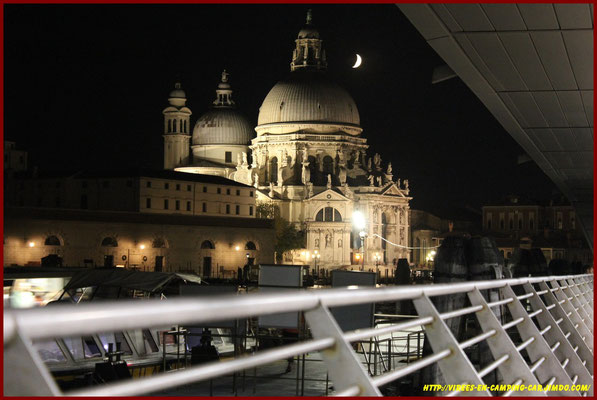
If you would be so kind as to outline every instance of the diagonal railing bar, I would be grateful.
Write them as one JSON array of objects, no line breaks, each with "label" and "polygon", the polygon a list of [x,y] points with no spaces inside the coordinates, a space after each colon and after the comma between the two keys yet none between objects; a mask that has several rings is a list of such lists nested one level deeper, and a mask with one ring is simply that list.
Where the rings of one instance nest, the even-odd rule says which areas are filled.
[{"label": "diagonal railing bar", "polygon": [[572,279],[568,279],[564,281],[568,284],[568,286],[574,294],[580,304],[580,305],[592,321],[594,320],[593,315],[593,310],[591,305],[588,300],[586,291],[580,291],[583,290],[579,284],[571,283],[575,281]]},{"label": "diagonal railing bar", "polygon": [[[588,395],[592,395],[593,355],[593,275],[536,277],[401,287],[317,290],[291,293],[265,293],[240,296],[214,296],[207,301],[187,298],[137,302],[105,302],[87,305],[63,306],[25,310],[4,309],[4,366],[4,395],[83,396],[131,396],[151,393],[213,378],[286,359],[290,356],[320,351],[338,395],[357,395],[380,396],[379,388],[437,363],[447,386],[442,389],[444,395],[488,396],[497,393],[531,396],[556,395],[579,395],[579,391],[529,391],[515,386],[553,383],[560,385],[584,385]],[[223,361],[210,363],[143,378],[100,385],[62,393],[53,380],[48,365],[43,363],[31,341],[83,336],[100,333],[221,321],[303,310],[313,338]],[[408,364],[392,363],[394,369],[372,378],[363,367],[350,343],[417,327],[423,328],[432,353]],[[342,332],[329,311],[329,307],[396,301],[412,300],[418,314],[416,318],[386,326]],[[480,331],[473,336],[459,343],[444,320],[473,315],[479,323]],[[471,305],[439,313],[429,297],[468,294]],[[465,350],[486,341],[493,356],[493,361],[476,369]],[[482,378],[497,370],[500,384],[513,385],[490,393]],[[494,307],[507,306],[513,319],[502,326],[494,312]],[[480,291],[499,288],[504,299],[487,303]],[[523,342],[516,345],[506,330],[515,327]],[[525,291],[516,295],[512,287],[521,286]],[[530,366],[525,361],[522,351],[530,356]],[[522,302],[530,304],[532,309],[528,311]],[[476,385],[468,388],[454,385]]]},{"label": "diagonal railing bar", "polygon": [[[579,300],[578,295],[574,292],[572,288],[566,284],[567,280],[563,280],[560,282],[564,282],[564,285],[560,285],[561,289],[573,306],[576,312],[578,313],[582,320],[593,334],[593,321],[590,315],[586,311],[583,303]],[[556,281],[559,285],[561,283]]]},{"label": "diagonal railing bar", "polygon": [[[495,360],[506,355],[509,357],[508,361],[498,368],[505,382],[513,382],[520,380],[519,386],[523,384],[527,387],[531,385],[538,385],[539,383],[535,376],[531,371],[509,336],[504,330],[496,316],[488,306],[480,291],[476,289],[468,293],[471,304],[483,306],[481,310],[476,313],[477,319],[483,331],[495,330],[497,334],[487,339],[487,343]],[[525,390],[518,391],[513,389],[512,394],[517,394],[529,396],[545,396],[545,394],[537,391]]]},{"label": "diagonal railing bar", "polygon": [[[546,282],[543,282],[538,285],[547,293],[543,295],[547,303],[551,303],[549,307],[553,306],[550,311],[556,322],[561,328],[565,335],[568,335],[567,340],[574,346],[578,346],[578,353],[583,361],[587,361],[586,365],[592,375],[593,373],[593,357],[592,340],[589,344],[582,338],[583,332],[577,329],[567,315],[565,310],[559,302],[555,295],[549,290]],[[590,335],[587,329],[584,335]],[[559,325],[556,321],[560,321]]]},{"label": "diagonal railing bar", "polygon": [[356,385],[359,389],[358,395],[367,396],[381,396],[380,392],[374,384],[358,359],[350,344],[345,338],[341,329],[328,309],[321,305],[314,309],[306,311],[304,315],[314,337],[321,339],[331,337],[335,339],[335,346],[329,349],[323,350],[321,353],[328,367],[328,372],[337,390],[342,391],[347,390]]},{"label": "diagonal railing bar", "polygon": [[557,359],[562,363],[562,366],[570,378],[577,376],[579,377],[579,383],[591,386],[588,394],[592,396],[593,392],[592,387],[592,378],[590,372],[582,363],[581,359],[565,336],[560,327],[556,322],[541,299],[540,299],[532,285],[524,283],[523,288],[529,293],[534,294],[529,300],[533,309],[543,311],[536,316],[539,328],[543,329],[540,332],[547,343],[552,343],[552,350]]},{"label": "diagonal railing bar", "polygon": [[[552,379],[560,385],[567,385],[572,386],[572,382],[559,361],[552,352],[551,348],[545,340],[520,301],[517,299],[507,305],[513,319],[523,318],[522,322],[516,326],[522,340],[535,339],[525,348],[534,364],[532,368],[536,366],[534,370],[539,382],[543,383]],[[505,297],[514,297],[515,293],[510,286],[506,286],[500,290]],[[561,394],[566,394],[570,395],[571,392],[566,392],[562,391],[549,391],[550,395]],[[577,391],[575,395],[581,395]],[[540,361],[539,365],[535,364]]]},{"label": "diagonal railing bar", "polygon": [[568,297],[560,287],[556,280],[551,280],[550,283],[554,290],[553,293],[564,310],[566,315],[571,321],[575,329],[577,329],[584,339],[583,339],[592,349],[593,343],[593,337],[592,326],[588,327],[582,317],[578,312],[576,307],[572,304]]},{"label": "diagonal railing bar", "polygon": [[[413,300],[414,305],[419,315],[430,316],[434,318],[433,322],[425,326],[425,334],[429,341],[434,352],[438,353],[445,349],[451,350],[451,355],[438,361],[439,367],[446,382],[456,382],[460,384],[480,386],[485,384],[484,383],[465,353],[431,301],[427,296],[424,295],[419,298]],[[490,396],[489,390],[475,390],[462,393],[471,396]]]}]

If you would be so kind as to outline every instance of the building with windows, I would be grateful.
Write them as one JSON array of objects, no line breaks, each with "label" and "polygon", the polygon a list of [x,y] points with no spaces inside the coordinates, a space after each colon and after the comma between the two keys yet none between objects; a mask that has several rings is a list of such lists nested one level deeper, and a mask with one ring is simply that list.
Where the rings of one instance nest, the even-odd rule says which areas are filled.
[{"label": "building with windows", "polygon": [[592,261],[592,254],[585,241],[581,228],[576,222],[576,216],[574,208],[562,199],[555,199],[546,204],[541,204],[512,194],[501,201],[483,207],[483,229],[485,233],[494,237],[498,246],[506,259],[510,258],[515,248],[522,247],[528,247],[541,248],[548,262],[553,259],[565,259],[570,262],[578,261],[589,265]]},{"label": "building with windows", "polygon": [[27,158],[28,152],[21,150],[17,150],[15,142],[8,141],[4,141],[4,173],[10,172],[11,173],[16,172],[23,171],[27,170]]},{"label": "building with windows", "polygon": [[68,176],[63,174],[55,175],[22,176],[12,179],[5,194],[5,203],[9,206],[55,208],[171,214],[255,218],[255,188],[219,176],[195,174],[191,175],[167,170],[118,170],[114,171],[81,171]]},{"label": "building with windows", "polygon": [[[302,259],[293,261],[308,264],[313,260],[308,257],[318,251],[320,266],[327,268],[342,268],[360,264],[363,256],[369,269],[381,259],[381,265],[391,267],[393,259],[410,257],[408,249],[410,188],[408,180],[397,179],[390,163],[383,165],[380,155],[367,156],[368,145],[361,126],[359,113],[355,102],[346,90],[334,83],[327,72],[327,59],[323,43],[309,13],[305,25],[298,34],[292,56],[289,76],[276,84],[266,96],[260,108],[257,126],[253,129],[236,110],[227,73],[223,73],[212,109],[198,119],[189,146],[181,149],[173,144],[189,142],[189,133],[184,130],[184,120],[190,113],[185,107],[186,96],[177,85],[169,98],[169,105],[164,112],[164,168],[184,172],[219,175],[252,186],[256,191],[257,202],[272,203],[279,208],[281,216],[307,233]],[[353,213],[358,210],[366,216],[367,224],[364,250],[351,223]],[[168,123],[173,117],[183,122],[183,130],[172,130],[170,125],[180,127],[180,123]],[[382,237],[396,245],[389,245]]]}]

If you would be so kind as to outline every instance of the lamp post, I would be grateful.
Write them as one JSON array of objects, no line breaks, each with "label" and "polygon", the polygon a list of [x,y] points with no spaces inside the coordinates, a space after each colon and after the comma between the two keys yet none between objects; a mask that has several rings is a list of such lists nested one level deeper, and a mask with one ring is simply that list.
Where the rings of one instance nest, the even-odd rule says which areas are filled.
[{"label": "lamp post", "polygon": [[363,213],[359,211],[354,211],[352,215],[352,221],[355,228],[359,230],[359,236],[361,240],[362,254],[362,260],[361,271],[364,271],[365,255],[365,238],[367,235],[366,230],[365,232],[366,222],[365,217]]},{"label": "lamp post", "polygon": [[376,275],[379,275],[379,270],[378,268],[381,257],[379,254],[380,253],[376,253],[374,257],[375,258],[376,268]]}]

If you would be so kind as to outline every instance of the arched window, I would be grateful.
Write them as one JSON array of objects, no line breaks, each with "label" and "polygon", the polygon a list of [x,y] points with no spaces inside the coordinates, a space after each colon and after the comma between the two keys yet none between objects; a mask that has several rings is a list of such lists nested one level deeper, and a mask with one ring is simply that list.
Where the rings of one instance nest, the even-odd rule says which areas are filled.
[{"label": "arched window", "polygon": [[50,235],[52,236],[48,236],[45,240],[44,245],[49,246],[61,246],[61,243],[58,237],[54,235]]},{"label": "arched window", "polygon": [[256,250],[256,244],[255,246],[254,242],[250,241],[246,243],[245,250]]},{"label": "arched window", "polygon": [[113,237],[106,237],[102,240],[101,245],[101,246],[106,247],[118,247],[118,243],[116,239]]},{"label": "arched window", "polygon": [[329,174],[333,175],[334,174],[333,169],[333,158],[328,155],[326,155],[323,159],[323,170],[324,176],[327,180],[327,175]]},{"label": "arched window", "polygon": [[168,120],[167,125],[168,123],[167,129],[168,133],[171,133],[172,131],[172,121],[170,120]]},{"label": "arched window", "polygon": [[201,245],[201,249],[215,249],[215,247],[213,243],[209,240],[204,240]]},{"label": "arched window", "polygon": [[326,207],[322,209],[316,214],[316,216],[315,220],[321,222],[342,222],[342,217],[338,210],[334,208],[330,207]]},{"label": "arched window", "polygon": [[152,248],[165,248],[166,246],[165,240],[162,238],[155,238],[152,243]]},{"label": "arched window", "polygon": [[270,161],[270,177],[269,181],[273,183],[277,183],[278,169],[278,162],[277,157],[273,157]]},{"label": "arched window", "polygon": [[184,120],[184,130],[183,128],[184,133],[187,133],[187,122],[188,121]]}]

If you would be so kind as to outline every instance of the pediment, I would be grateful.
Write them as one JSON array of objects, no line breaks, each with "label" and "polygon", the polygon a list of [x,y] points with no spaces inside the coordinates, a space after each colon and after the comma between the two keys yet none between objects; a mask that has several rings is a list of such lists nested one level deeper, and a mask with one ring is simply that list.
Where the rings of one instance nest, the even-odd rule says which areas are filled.
[{"label": "pediment", "polygon": [[402,191],[393,183],[390,185],[382,191],[381,195],[386,196],[393,196],[406,197]]},{"label": "pediment", "polygon": [[307,200],[308,201],[350,201],[350,199],[345,196],[337,191],[333,189],[327,189],[322,192],[315,195]]}]

